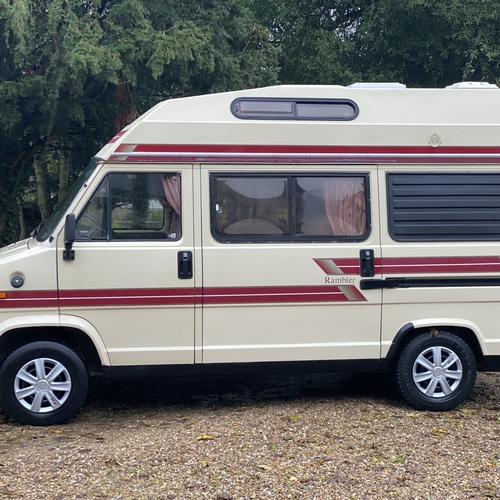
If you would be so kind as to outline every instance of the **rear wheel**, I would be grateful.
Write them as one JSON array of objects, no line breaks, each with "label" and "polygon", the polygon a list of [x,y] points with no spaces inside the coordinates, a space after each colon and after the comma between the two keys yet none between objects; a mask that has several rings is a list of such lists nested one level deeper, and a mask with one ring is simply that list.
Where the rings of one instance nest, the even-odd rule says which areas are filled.
[{"label": "rear wheel", "polygon": [[398,390],[405,401],[415,408],[421,410],[444,411],[449,410],[460,404],[469,396],[473,389],[477,371],[475,358],[468,344],[458,336],[447,332],[440,332],[435,335],[423,334],[410,341],[400,355],[396,370],[396,379]]},{"label": "rear wheel", "polygon": [[88,374],[82,359],[73,350],[66,346],[55,342],[45,341],[40,341],[28,344],[14,351],[5,361],[0,371],[0,404],[7,415],[22,424],[37,425],[51,425],[64,423],[80,410],[85,401],[88,388]]}]

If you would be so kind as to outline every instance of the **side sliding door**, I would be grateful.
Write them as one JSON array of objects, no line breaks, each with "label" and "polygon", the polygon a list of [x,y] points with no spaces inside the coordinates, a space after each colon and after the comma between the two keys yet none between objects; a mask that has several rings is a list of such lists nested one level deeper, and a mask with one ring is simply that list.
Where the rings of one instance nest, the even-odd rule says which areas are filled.
[{"label": "side sliding door", "polygon": [[378,193],[376,166],[286,166],[259,166],[225,165],[221,166],[202,166],[203,244],[203,363],[370,359],[379,359],[380,352],[381,290],[360,290],[360,279],[381,277],[374,263],[380,259],[379,225],[377,205]]}]

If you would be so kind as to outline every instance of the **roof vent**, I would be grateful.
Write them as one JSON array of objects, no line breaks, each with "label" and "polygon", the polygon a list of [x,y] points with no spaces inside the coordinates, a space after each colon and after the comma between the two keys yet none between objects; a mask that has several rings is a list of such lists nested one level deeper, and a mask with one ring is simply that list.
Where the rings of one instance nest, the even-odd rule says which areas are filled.
[{"label": "roof vent", "polygon": [[498,86],[494,84],[491,84],[487,82],[459,82],[452,85],[445,87],[447,89],[461,89],[465,88],[472,89],[498,89]]},{"label": "roof vent", "polygon": [[406,85],[400,83],[394,82],[357,82],[348,86],[348,88],[363,88],[384,89],[405,89]]}]

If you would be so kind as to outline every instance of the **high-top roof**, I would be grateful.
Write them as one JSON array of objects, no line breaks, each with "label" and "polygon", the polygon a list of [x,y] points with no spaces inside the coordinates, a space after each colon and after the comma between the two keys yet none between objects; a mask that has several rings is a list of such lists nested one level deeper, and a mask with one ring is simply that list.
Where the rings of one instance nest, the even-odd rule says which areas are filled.
[{"label": "high-top roof", "polygon": [[[465,82],[442,89],[409,89],[397,84],[357,84],[350,87],[336,86],[278,86],[168,100],[160,103],[144,114],[115,137],[99,154],[100,158],[132,162],[139,152],[184,152],[210,153],[222,148],[226,151],[241,152],[253,148],[263,148],[269,152],[274,146],[291,147],[329,147],[337,150],[367,147],[391,150],[395,148],[420,148],[422,154],[450,153],[455,150],[458,154],[475,153],[500,153],[500,89],[494,85],[474,82]],[[274,104],[283,103],[302,104],[327,105],[346,104],[354,110],[347,118],[340,116],[328,119],[320,108],[317,119],[296,113],[284,116],[272,112]],[[235,113],[235,102],[251,103],[255,100],[265,112],[251,117]],[[144,154],[139,161],[147,161]]]}]

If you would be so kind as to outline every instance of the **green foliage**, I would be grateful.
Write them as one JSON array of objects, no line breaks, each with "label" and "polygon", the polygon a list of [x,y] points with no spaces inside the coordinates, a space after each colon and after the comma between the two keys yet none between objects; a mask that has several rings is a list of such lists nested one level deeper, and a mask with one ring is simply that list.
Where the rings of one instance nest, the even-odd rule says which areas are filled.
[{"label": "green foliage", "polygon": [[[0,104],[0,131],[3,139],[0,144],[0,245],[7,218],[17,217],[17,200],[24,197],[27,203],[26,187],[35,158],[43,158],[39,163],[44,169],[57,163],[64,151],[71,150],[73,161],[72,177],[81,171],[93,154],[120,129],[161,99],[183,95],[229,90],[275,83],[277,78],[276,50],[269,42],[266,30],[256,24],[247,0],[44,0],[0,0]],[[57,199],[57,169],[48,170],[52,201]]]},{"label": "green foliage", "polygon": [[356,33],[356,23],[360,14],[359,2],[322,0],[254,0],[259,19],[270,25],[273,44],[280,48],[280,62],[281,70],[279,76],[281,83],[312,84],[333,84],[346,85],[357,79],[360,72],[352,63],[354,48],[353,40]]},{"label": "green foliage", "polygon": [[74,179],[101,145],[140,114],[162,99],[284,83],[319,84],[348,84],[354,81],[400,81],[410,86],[442,86],[461,80],[500,81],[500,2],[495,0],[309,0],[0,0],[0,214],[0,240],[11,241],[17,226],[19,200],[27,206],[34,204],[29,185],[35,158],[48,175],[49,199],[56,203],[58,195],[59,167],[70,150],[73,161],[70,178]]},{"label": "green foliage", "polygon": [[496,82],[500,75],[500,3],[496,0],[443,0],[438,2],[427,0],[255,0],[257,16],[270,26],[274,44],[281,49],[280,64],[282,68],[279,77],[285,83],[328,83],[347,84],[356,80],[369,81],[400,81],[410,86],[441,87],[458,81],[471,80]]}]

